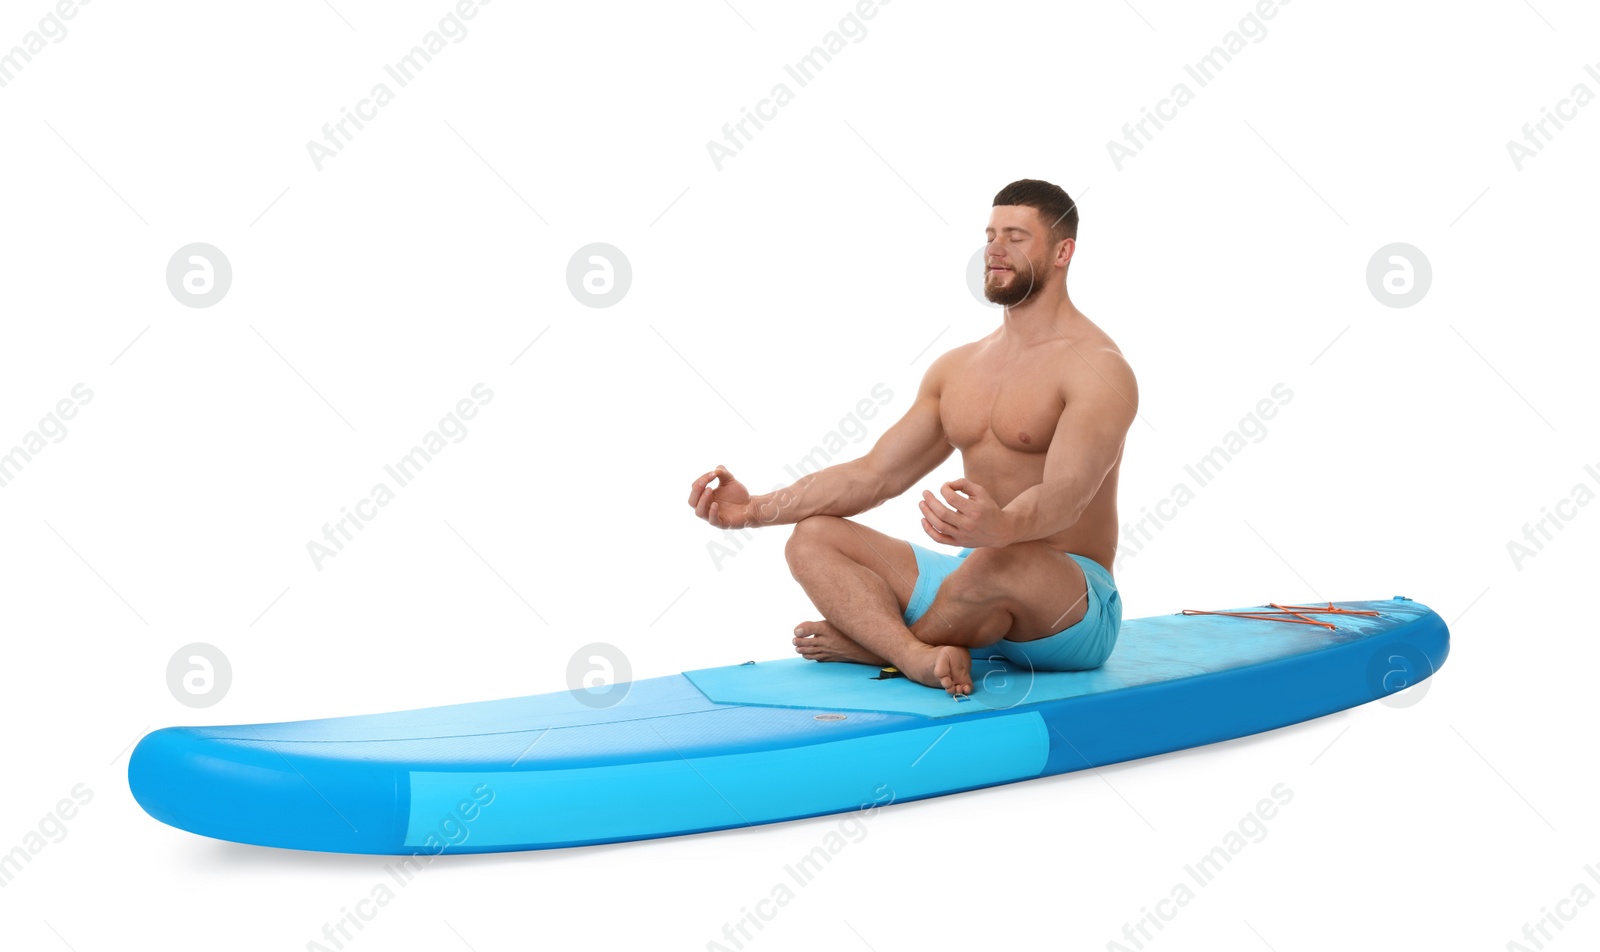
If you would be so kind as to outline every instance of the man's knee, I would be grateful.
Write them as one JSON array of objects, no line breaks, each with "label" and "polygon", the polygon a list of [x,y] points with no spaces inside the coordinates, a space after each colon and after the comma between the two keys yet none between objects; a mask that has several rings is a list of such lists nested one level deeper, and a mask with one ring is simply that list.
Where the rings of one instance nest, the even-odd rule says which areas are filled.
[{"label": "man's knee", "polygon": [[792,569],[797,570],[801,563],[821,549],[836,548],[835,540],[844,520],[840,517],[828,515],[813,515],[795,523],[785,547],[786,560]]}]

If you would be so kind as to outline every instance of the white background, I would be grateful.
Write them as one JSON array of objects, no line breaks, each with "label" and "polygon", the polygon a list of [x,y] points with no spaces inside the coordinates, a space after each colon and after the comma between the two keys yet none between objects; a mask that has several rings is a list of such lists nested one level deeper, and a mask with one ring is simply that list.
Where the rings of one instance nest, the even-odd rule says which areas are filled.
[{"label": "white background", "polygon": [[[1205,88],[1185,73],[1252,9],[1246,2],[1012,3],[959,10],[893,2],[804,89],[783,73],[853,9],[847,2],[489,6],[319,172],[305,149],[452,9],[446,0],[136,7],[100,0],[0,88],[0,453],[82,382],[93,400],[0,491],[1,851],[10,850],[79,782],[94,798],[0,893],[0,943],[12,948],[300,950],[382,879],[383,858],[302,854],[213,842],[155,823],[129,797],[126,751],[144,731],[168,724],[257,722],[389,710],[562,690],[573,651],[596,640],[622,648],[636,678],[787,654],[792,623],[816,615],[785,569],[782,528],[753,535],[719,567],[685,501],[691,479],[721,462],[759,491],[771,488],[881,382],[894,396],[866,430],[875,439],[906,407],[931,357],[997,324],[964,284],[994,193],[1013,178],[1048,178],[1082,200],[1072,299],[1117,340],[1140,378],[1141,406],[1122,468],[1123,517],[1153,505],[1278,382],[1295,395],[1255,442],[1118,571],[1128,617],[1283,601],[1412,596],[1452,623],[1453,654],[1419,704],[1367,707],[1198,751],[886,809],[745,948],[1108,947],[1280,782],[1294,800],[1147,948],[1503,948],[1600,863],[1590,780],[1597,506],[1584,507],[1536,557],[1514,564],[1506,546],[1597,469],[1592,273],[1600,104],[1584,107],[1519,172],[1505,149],[1600,63],[1596,11],[1572,0],[1464,4],[1291,3]],[[828,817],[702,836],[553,852],[443,858],[407,887],[348,946],[374,949],[705,948],[839,823]],[[494,400],[344,551],[316,568],[306,548],[480,381]],[[615,307],[587,308],[566,286],[567,259],[589,242],[612,243],[632,262],[633,286]],[[197,640],[226,652],[234,681],[220,704],[195,712],[168,692],[167,659]],[[193,241],[224,250],[234,283],[215,307],[184,307],[164,284],[168,258]],[[1427,254],[1434,284],[1414,307],[1385,307],[1364,278],[1374,251],[1403,240]],[[795,98],[719,171],[705,145],[782,80]],[[1195,98],[1119,171],[1106,146],[1181,81]],[[23,39],[53,7],[17,0],[0,12],[0,52]],[[914,493],[861,517],[883,531],[919,539]],[[1567,904],[1558,948],[1594,945],[1600,912]]]}]

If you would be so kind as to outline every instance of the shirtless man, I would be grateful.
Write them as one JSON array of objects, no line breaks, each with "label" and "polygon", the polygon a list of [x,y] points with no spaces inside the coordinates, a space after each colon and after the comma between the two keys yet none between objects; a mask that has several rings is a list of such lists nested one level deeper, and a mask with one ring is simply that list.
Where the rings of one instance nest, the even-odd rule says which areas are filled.
[{"label": "shirtless man", "polygon": [[[1100,666],[1115,646],[1122,607],[1111,572],[1118,536],[1117,487],[1124,440],[1138,409],[1135,376],[1113,341],[1070,302],[1064,278],[1076,247],[1078,212],[1064,190],[1046,182],[1021,179],[996,194],[986,234],[984,296],[1005,308],[997,330],[937,357],[925,375],[912,406],[863,457],[810,473],[786,488],[755,497],[722,465],[694,480],[688,502],[698,516],[721,528],[794,524],[785,554],[792,573],[824,618],[799,624],[792,643],[806,659],[895,666],[914,681],[961,696],[972,692],[970,650],[985,649],[1034,670],[1078,670]],[[955,451],[961,452],[964,477],[921,492],[922,529],[933,542],[964,547],[955,556],[885,535],[848,518],[901,495]]]}]

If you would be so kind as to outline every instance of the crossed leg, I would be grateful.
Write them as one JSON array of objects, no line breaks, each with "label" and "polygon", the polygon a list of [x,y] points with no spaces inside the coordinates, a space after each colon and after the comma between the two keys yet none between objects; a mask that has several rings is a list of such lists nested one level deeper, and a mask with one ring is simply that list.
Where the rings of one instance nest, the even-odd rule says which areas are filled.
[{"label": "crossed leg", "polygon": [[989,646],[1004,638],[1026,641],[1044,637],[1081,620],[1086,610],[1086,583],[1080,567],[1069,556],[1039,541],[975,550],[943,581],[929,610],[909,628],[902,619],[919,575],[911,544],[838,516],[814,516],[797,523],[785,551],[790,570],[824,618],[797,626],[794,642],[798,653],[813,660],[844,661],[877,665],[893,664],[919,684],[942,687],[953,695],[971,693],[970,649]]}]

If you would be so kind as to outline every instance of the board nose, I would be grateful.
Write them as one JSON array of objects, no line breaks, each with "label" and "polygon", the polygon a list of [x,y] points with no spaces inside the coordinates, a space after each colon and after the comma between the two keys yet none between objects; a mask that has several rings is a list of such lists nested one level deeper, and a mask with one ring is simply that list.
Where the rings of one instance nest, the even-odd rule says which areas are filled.
[{"label": "board nose", "polygon": [[[309,842],[325,844],[320,848],[359,853],[379,852],[405,822],[396,799],[402,787],[377,764],[351,772],[349,765],[335,765],[297,748],[304,745],[216,736],[215,728],[170,727],[153,731],[140,740],[129,759],[128,782],[135,801],[153,818],[169,826],[215,838],[254,845],[293,846]],[[374,782],[378,788],[398,791],[393,797],[371,798]],[[366,791],[357,795],[352,784]]]}]

